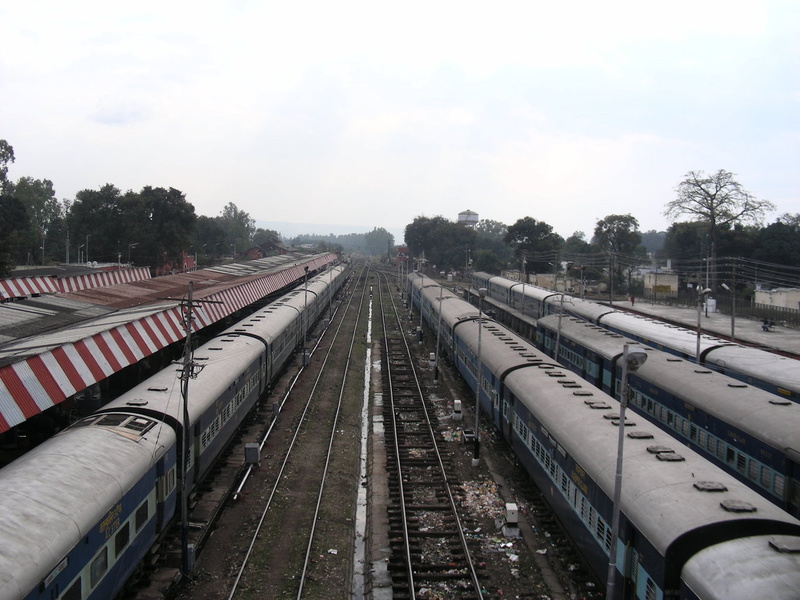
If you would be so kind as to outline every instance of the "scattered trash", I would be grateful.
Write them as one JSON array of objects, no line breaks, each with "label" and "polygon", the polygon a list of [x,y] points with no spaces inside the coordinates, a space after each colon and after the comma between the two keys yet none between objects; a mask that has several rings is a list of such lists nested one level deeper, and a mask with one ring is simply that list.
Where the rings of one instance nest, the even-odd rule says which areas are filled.
[{"label": "scattered trash", "polygon": [[328,552],[329,554],[333,554],[334,555],[338,554],[338,550],[336,549],[329,549]]}]

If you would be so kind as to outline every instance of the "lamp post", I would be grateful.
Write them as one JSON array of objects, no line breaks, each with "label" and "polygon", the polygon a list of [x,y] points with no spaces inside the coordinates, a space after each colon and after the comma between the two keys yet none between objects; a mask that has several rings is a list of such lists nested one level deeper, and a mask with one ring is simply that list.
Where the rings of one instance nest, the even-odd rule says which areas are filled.
[{"label": "lamp post", "polygon": [[134,247],[138,246],[140,244],[137,242],[133,243],[129,243],[128,246],[128,264],[130,267],[131,263],[131,249]]},{"label": "lamp post", "polygon": [[628,387],[628,372],[634,372],[646,362],[647,356],[644,348],[638,347],[631,348],[626,343],[623,348],[621,390],[617,454],[612,521],[612,538],[607,577],[606,600],[614,600],[616,573],[616,560],[619,531],[624,439],[625,435],[625,410],[627,405]]},{"label": "lamp post", "polygon": [[475,423],[474,430],[475,428],[474,452],[472,462],[472,467],[478,467],[480,460],[479,424],[480,418],[480,406],[481,374],[482,370],[481,357],[482,310],[482,306],[486,293],[486,288],[481,288],[478,290],[479,296],[478,342],[477,354],[476,389]]},{"label": "lamp post", "polygon": [[709,288],[700,289],[698,286],[697,311],[697,331],[696,354],[696,362],[699,366],[700,362],[701,338],[701,318],[703,302],[705,298],[711,291]]},{"label": "lamp post", "polygon": [[736,303],[736,299],[735,295],[733,291],[724,281],[721,285],[725,290],[731,293],[731,341],[735,341],[735,325]]}]

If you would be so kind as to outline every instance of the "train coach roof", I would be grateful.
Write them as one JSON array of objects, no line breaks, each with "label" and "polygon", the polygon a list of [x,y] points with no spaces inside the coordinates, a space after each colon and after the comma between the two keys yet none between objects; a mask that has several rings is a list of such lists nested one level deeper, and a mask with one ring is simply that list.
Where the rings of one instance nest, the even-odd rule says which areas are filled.
[{"label": "train coach roof", "polygon": [[[554,364],[551,359],[539,351],[531,344],[523,340],[517,335],[491,320],[482,319],[480,330],[482,347],[481,360],[482,364],[500,378],[513,369],[529,365]],[[458,326],[457,333],[459,338],[467,343],[473,350],[477,350],[478,340],[478,319],[473,319]]]},{"label": "train coach roof", "polygon": [[[714,523],[744,519],[772,520],[800,530],[800,523],[756,493],[636,415],[628,412],[626,416],[627,429],[646,432],[652,439],[625,439],[622,496],[622,510],[660,552],[664,553],[678,537]],[[519,398],[526,398],[526,406],[566,451],[609,497],[613,497],[616,466],[618,424],[608,416],[619,413],[619,403],[593,387],[560,384],[558,375],[567,375],[566,369],[559,372],[541,367],[531,367],[511,372],[506,379],[506,387]],[[755,513],[736,513],[725,510],[720,504],[726,500],[740,501],[757,509]],[[727,491],[719,492],[702,491],[694,485],[707,481],[723,484]],[[667,453],[664,448],[674,448],[674,453]],[[679,461],[667,460],[679,456]]]},{"label": "train coach roof", "polygon": [[[240,372],[264,352],[264,342],[270,343],[285,330],[287,324],[297,320],[306,301],[305,287],[292,290],[202,345],[194,351],[193,361],[202,368],[190,382],[189,420],[194,424],[214,400],[223,396],[225,391],[231,384],[229,380],[232,373]],[[182,365],[173,365],[165,368],[101,408],[101,412],[126,410],[134,406],[143,411],[169,415],[177,422],[182,422],[181,382],[180,377]],[[325,275],[316,277],[308,281],[308,301],[330,286]],[[236,382],[241,386],[245,382]]]},{"label": "train coach roof", "polygon": [[[697,331],[676,325],[667,324],[660,320],[645,316],[617,311],[603,315],[598,323],[603,326],[624,331],[636,331],[636,335],[648,340],[648,344],[661,344],[677,350],[688,356],[696,355],[697,337]],[[732,344],[732,342],[704,332],[701,336],[701,354],[706,352],[710,349]]]},{"label": "train coach roof", "polygon": [[538,319],[537,324],[547,329],[555,332],[560,328],[563,336],[577,341],[590,350],[608,359],[612,359],[622,354],[624,343],[634,343],[621,335],[578,318],[562,315],[559,320],[559,315],[552,314]]},{"label": "train coach roof", "polygon": [[[769,443],[783,452],[793,450],[800,458],[800,404],[779,399],[773,394],[662,351],[649,348],[647,361],[632,377],[642,378],[650,384],[699,408],[713,417],[736,425],[739,429]],[[633,340],[578,319],[564,318],[561,325],[562,337],[577,340],[581,345],[613,361],[622,355],[624,343],[637,344]],[[557,326],[557,316],[548,316],[539,320],[540,324],[554,331]]]},{"label": "train coach roof", "polygon": [[648,360],[637,372],[635,376],[644,378],[647,382],[683,400],[689,405],[694,405],[715,418],[733,424],[739,429],[769,443],[782,452],[794,451],[800,458],[800,404],[782,399],[767,391],[748,385],[707,368],[662,352],[648,352]]},{"label": "train coach roof", "polygon": [[132,482],[138,481],[161,455],[165,447],[175,445],[173,430],[156,423],[144,436],[126,435],[113,428],[98,426],[86,426],[71,428],[34,449],[0,471],[0,597],[22,597],[39,584],[80,539],[104,518],[108,506],[116,506]]},{"label": "train coach roof", "polygon": [[[796,599],[800,588],[800,550],[797,538],[784,536],[752,536],[709,547],[699,552],[686,563],[683,572],[683,580],[696,596],[702,598],[732,600],[750,600],[761,598],[773,600]],[[730,577],[730,572],[739,574],[734,578]],[[720,569],[718,565],[726,565],[726,569]]]},{"label": "train coach roof", "polygon": [[727,370],[731,370],[746,376],[768,381],[778,387],[789,391],[795,395],[800,395],[800,360],[766,352],[759,349],[737,345],[727,345],[715,349],[705,357],[705,362]]}]

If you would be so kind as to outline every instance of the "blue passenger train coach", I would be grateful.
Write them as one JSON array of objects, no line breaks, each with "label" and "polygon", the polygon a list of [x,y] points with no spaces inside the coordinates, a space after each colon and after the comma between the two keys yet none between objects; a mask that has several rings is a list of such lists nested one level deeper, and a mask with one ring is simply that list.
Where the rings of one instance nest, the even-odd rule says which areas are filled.
[{"label": "blue passenger train coach", "polygon": [[[796,517],[800,517],[800,405],[670,354],[653,349],[648,351],[648,361],[628,378],[631,407],[645,418],[745,483]],[[620,393],[622,370],[620,363],[624,344],[634,344],[633,340],[573,317],[551,315],[538,319],[536,345],[552,358],[558,353],[558,361],[585,380],[618,397]]]},{"label": "blue passenger train coach", "polygon": [[615,578],[620,599],[751,600],[754,581],[758,581],[758,597],[797,598],[800,576],[800,522],[715,465],[638,416],[620,421],[620,403],[599,389],[589,386],[511,331],[488,318],[479,318],[479,310],[458,298],[437,303],[439,293],[432,281],[413,273],[405,280],[413,303],[431,315],[426,320],[435,333],[439,323],[451,342],[443,351],[474,390],[479,385],[479,405],[505,437],[550,504],[599,581],[605,581],[615,532],[611,529],[618,432],[621,425],[627,431]]},{"label": "blue passenger train coach", "polygon": [[[471,282],[475,289],[485,288],[489,297],[517,310],[534,319],[538,319],[562,311],[614,332],[624,335],[642,344],[668,352],[690,361],[695,361],[697,350],[696,331],[662,322],[658,320],[618,310],[603,304],[481,272],[475,272]],[[796,360],[766,351],[741,345],[715,336],[703,334],[700,341],[700,362],[712,369],[795,402],[800,402],[800,363]],[[524,336],[531,333],[523,331]]]},{"label": "blue passenger train coach", "polygon": [[[107,600],[116,596],[166,531],[174,516],[184,482],[190,493],[207,472],[270,382],[280,373],[303,340],[306,331],[329,307],[349,272],[346,266],[337,266],[309,280],[306,288],[296,289],[228,329],[194,351],[195,372],[189,388],[188,429],[184,430],[180,369],[170,366],[0,470],[0,598],[4,600]],[[182,456],[183,435],[188,432],[189,454],[185,462]]]}]

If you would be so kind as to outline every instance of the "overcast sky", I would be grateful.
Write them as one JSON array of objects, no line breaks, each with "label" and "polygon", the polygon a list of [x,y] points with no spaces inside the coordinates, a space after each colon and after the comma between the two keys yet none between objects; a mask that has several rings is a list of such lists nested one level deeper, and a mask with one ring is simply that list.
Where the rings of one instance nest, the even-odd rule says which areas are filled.
[{"label": "overcast sky", "polygon": [[110,182],[124,191],[149,185],[178,188],[202,215],[217,216],[229,201],[258,220],[387,228],[397,236],[417,215],[455,217],[466,208],[509,225],[526,215],[544,221],[565,237],[582,230],[590,237],[597,220],[611,214],[634,214],[643,230],[667,228],[663,208],[688,170],[731,170],[749,192],[778,206],[768,223],[784,212],[800,213],[800,1],[536,1],[272,2],[68,1],[0,0],[0,138],[11,143],[17,156],[8,176],[52,179],[60,200]]}]

